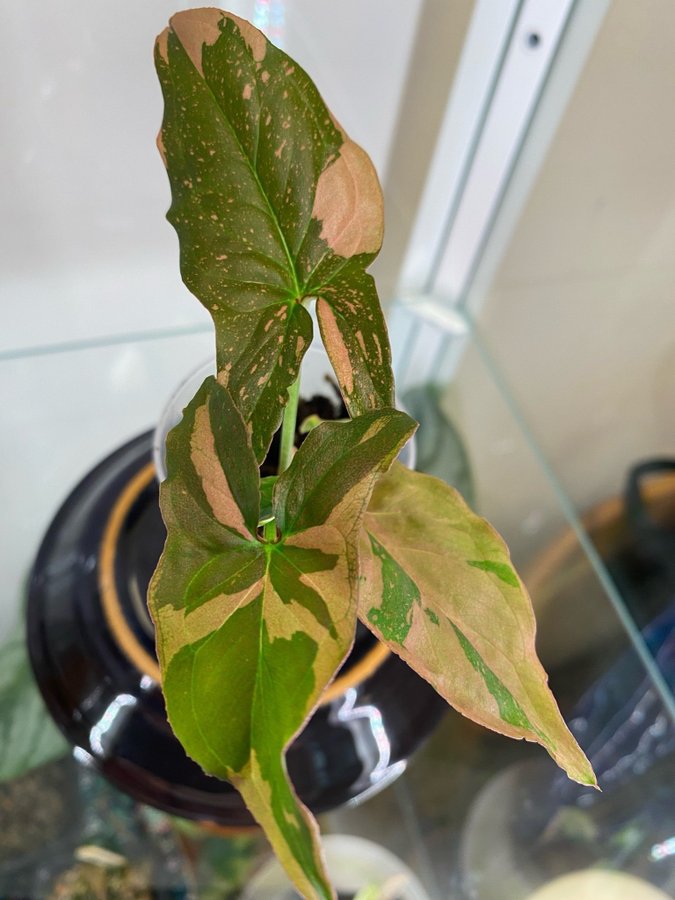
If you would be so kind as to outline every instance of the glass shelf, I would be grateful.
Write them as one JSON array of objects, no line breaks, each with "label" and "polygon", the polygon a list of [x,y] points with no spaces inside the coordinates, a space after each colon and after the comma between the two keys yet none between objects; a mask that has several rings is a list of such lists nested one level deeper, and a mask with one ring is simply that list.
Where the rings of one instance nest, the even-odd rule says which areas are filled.
[{"label": "glass shelf", "polygon": [[[323,832],[362,836],[385,846],[411,868],[431,898],[521,899],[566,873],[598,867],[649,881],[670,897],[675,890],[675,732],[673,723],[671,613],[668,575],[629,563],[634,548],[620,491],[579,516],[541,454],[482,339],[475,333],[468,338],[476,359],[473,382],[457,384],[426,426],[436,434],[436,455],[424,463],[454,474],[467,471],[456,438],[464,433],[475,391],[496,411],[488,447],[467,449],[477,507],[501,530],[530,589],[539,621],[539,649],[562,709],[597,768],[603,794],[569,784],[541,749],[491,734],[451,712],[396,783],[368,801],[321,816]],[[109,452],[151,426],[180,378],[209,354],[211,335],[188,330],[28,352],[0,361],[0,375],[7,417],[0,448],[5,465],[5,523],[11,523],[0,546],[6,590],[2,627],[5,634],[22,618],[23,588],[42,534],[58,507],[77,481]],[[0,785],[0,832],[5,836],[0,866],[0,895],[64,896],[68,879],[111,874],[152,884],[169,896],[234,896],[268,854],[264,842],[254,833],[224,837],[138,805],[69,756]],[[675,506],[675,480],[665,472],[646,491],[648,512],[666,531]],[[105,860],[100,847],[134,863],[131,873]],[[485,469],[499,456],[501,481],[496,494]],[[528,481],[527,502],[522,500],[522,479]]]}]

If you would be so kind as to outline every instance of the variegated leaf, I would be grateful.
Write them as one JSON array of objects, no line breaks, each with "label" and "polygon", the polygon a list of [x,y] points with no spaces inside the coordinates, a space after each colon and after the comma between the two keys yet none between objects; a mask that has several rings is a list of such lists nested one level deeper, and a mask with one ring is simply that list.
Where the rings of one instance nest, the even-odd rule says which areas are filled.
[{"label": "variegated leaf", "polygon": [[410,471],[397,464],[377,483],[364,522],[361,546],[362,580],[358,613],[364,623],[431,684],[457,710],[477,722],[503,734],[541,743],[572,779],[584,784],[596,785],[593,770],[562,719],[535,650],[535,622],[529,596],[513,567],[505,544],[488,522],[472,513],[456,491],[438,479]]},{"label": "variegated leaf", "polygon": [[286,774],[284,751],[311,713],[351,647],[355,631],[357,598],[357,545],[360,522],[376,476],[387,465],[414,429],[414,421],[393,409],[374,412],[349,422],[322,424],[310,434],[288,470],[275,481],[265,480],[265,506],[269,514],[269,488],[274,485],[271,503],[278,531],[276,543],[258,538],[259,476],[247,429],[227,389],[209,377],[186,410],[182,421],[169,435],[167,447],[168,476],[161,488],[161,505],[168,532],[165,548],[150,587],[149,602],[154,621],[169,723],[188,752],[209,773],[229,780],[238,788],[303,897],[328,897],[332,894],[323,870],[316,823],[298,800]]},{"label": "variegated leaf", "polygon": [[173,201],[168,216],[179,235],[183,281],[211,313],[216,327],[217,368],[247,423],[254,421],[253,448],[259,462],[263,459],[312,334],[311,318],[301,302],[312,297],[320,298],[320,322],[351,416],[393,405],[393,383],[388,335],[373,282],[364,272],[379,250],[383,231],[382,196],[370,158],[335,123],[308,75],[248,22],[214,8],[179,12],[158,38],[155,57],[166,106],[158,143],[169,174]]},{"label": "variegated leaf", "polygon": [[317,291],[317,317],[323,341],[337,377],[339,385],[351,416],[360,415],[378,406],[391,404],[391,371],[390,350],[386,332],[382,327],[382,314],[374,279],[365,272],[360,261],[352,261]]}]

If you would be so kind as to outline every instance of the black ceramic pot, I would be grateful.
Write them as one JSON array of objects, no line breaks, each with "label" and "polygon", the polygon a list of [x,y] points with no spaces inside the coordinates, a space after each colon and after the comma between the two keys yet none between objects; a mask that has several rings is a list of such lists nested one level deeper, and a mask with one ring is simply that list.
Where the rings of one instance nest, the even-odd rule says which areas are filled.
[{"label": "black ceramic pot", "polygon": [[[236,827],[254,824],[236,791],[228,784],[205,774],[185,753],[168,726],[158,676],[151,622],[145,604],[146,590],[166,537],[158,506],[158,488],[151,459],[151,431],[120,447],[87,475],[66,500],[53,521],[40,548],[30,580],[28,610],[28,647],[36,677],[50,712],[80,757],[138,800],[174,814]],[[408,757],[431,732],[447,707],[432,688],[363,629],[326,700],[288,751],[288,769],[302,801],[317,813],[374,793],[403,772]]]}]

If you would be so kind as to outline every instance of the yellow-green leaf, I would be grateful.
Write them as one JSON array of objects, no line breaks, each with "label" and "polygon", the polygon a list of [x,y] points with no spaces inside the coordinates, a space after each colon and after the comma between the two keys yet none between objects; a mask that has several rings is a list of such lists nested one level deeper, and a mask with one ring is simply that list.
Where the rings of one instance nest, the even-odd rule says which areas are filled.
[{"label": "yellow-green leaf", "polygon": [[580,783],[596,785],[593,770],[566,726],[547,684],[547,677],[535,652],[535,621],[530,599],[511,562],[506,545],[489,523],[472,512],[454,489],[433,477],[409,471],[398,464],[376,484],[364,522],[361,549],[362,582],[359,600],[359,615],[363,622],[421,675],[456,709],[475,721],[505,735],[541,743],[569,776]]},{"label": "yellow-green leaf", "polygon": [[167,528],[167,542],[150,587],[149,602],[155,625],[168,719],[187,752],[209,773],[233,782],[260,823],[296,886],[307,897],[331,897],[331,890],[323,869],[316,825],[311,815],[298,800],[287,777],[284,754],[347,655],[354,638],[357,602],[357,544],[361,519],[375,480],[414,430],[415,423],[403,413],[385,409],[345,423],[326,423],[314,429],[283,476],[265,483],[265,510],[274,513],[279,540],[267,543],[256,534],[260,502],[260,477],[246,426],[226,387],[209,377],[188,407],[180,424],[170,433],[167,444],[168,477],[161,487],[160,501]]},{"label": "yellow-green leaf", "polygon": [[158,143],[168,172],[173,197],[168,217],[179,235],[182,279],[214,318],[219,379],[228,388],[246,423],[253,422],[252,447],[259,462],[263,460],[312,335],[311,319],[302,301],[321,297],[319,319],[351,416],[393,405],[393,380],[387,331],[372,279],[364,271],[380,250],[383,230],[382,195],[370,158],[337,125],[306,72],[246,21],[216,9],[193,9],[176,14],[157,40],[155,60],[166,104]]}]

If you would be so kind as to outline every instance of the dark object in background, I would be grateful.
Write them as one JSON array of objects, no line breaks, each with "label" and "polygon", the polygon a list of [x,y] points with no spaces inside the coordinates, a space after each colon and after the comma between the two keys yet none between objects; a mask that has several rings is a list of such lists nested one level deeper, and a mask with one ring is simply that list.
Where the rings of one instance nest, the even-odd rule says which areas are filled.
[{"label": "dark object in background", "polygon": [[657,518],[651,509],[646,497],[645,487],[650,478],[658,476],[675,475],[675,459],[659,458],[640,463],[632,468],[628,477],[625,496],[625,509],[628,541],[606,560],[607,567],[632,617],[639,628],[644,628],[675,601],[675,501],[664,506]]},{"label": "dark object in background", "polygon": [[[600,863],[623,869],[670,890],[675,882],[675,859],[672,838],[675,828],[675,721],[636,651],[625,648],[575,705],[569,725],[594,767],[602,793],[575,785],[557,774],[551,779],[544,774],[531,788],[537,795],[536,814],[514,816],[520,845],[529,847],[528,856],[549,863],[552,875],[559,859],[569,860],[576,853],[576,868]],[[675,472],[675,460],[655,459],[636,465],[629,473],[620,522],[612,523],[596,541],[606,565],[670,693],[675,692],[675,480],[664,477]],[[646,480],[655,476],[662,477],[647,490]]]},{"label": "dark object in background", "polygon": [[[551,672],[552,680],[565,685],[572,712],[565,717],[594,767],[602,793],[572,783],[545,760],[534,758],[508,766],[488,782],[474,801],[461,844],[462,896],[519,899],[561,875],[591,867],[623,871],[658,886],[670,897],[675,894],[675,723],[650,674],[623,631],[608,635],[601,616],[593,622],[583,613],[586,605],[592,613],[602,606],[603,597],[588,599],[600,590],[598,578],[573,531],[566,531],[544,550],[534,568],[537,578],[536,601],[548,589],[548,607],[564,617],[571,607],[591,634],[582,654],[565,658],[563,668]],[[642,637],[671,693],[675,688],[675,584],[672,564],[675,551],[675,465],[667,459],[638,464],[629,474],[625,494],[600,503],[584,515],[582,523],[640,627]],[[604,597],[608,623],[617,622],[608,598]],[[578,684],[590,685],[579,700]],[[553,629],[552,640],[560,636],[561,628]]]},{"label": "dark object in background", "polygon": [[[634,783],[646,775],[652,766],[667,758],[675,765],[675,723],[638,655],[632,648],[621,656],[584,695],[574,709],[570,729],[582,741],[606,797],[626,782]],[[675,489],[662,504],[658,517],[654,516],[645,498],[643,482],[649,476],[675,472],[675,460],[657,459],[637,464],[629,473],[624,502],[627,528],[624,539],[606,556],[605,563],[631,615],[641,631],[643,640],[671,693],[675,690],[675,518]],[[585,796],[584,807],[592,806],[601,795],[579,789],[557,778],[555,794],[561,798]]]}]

